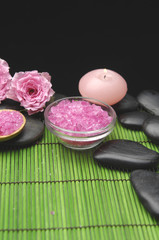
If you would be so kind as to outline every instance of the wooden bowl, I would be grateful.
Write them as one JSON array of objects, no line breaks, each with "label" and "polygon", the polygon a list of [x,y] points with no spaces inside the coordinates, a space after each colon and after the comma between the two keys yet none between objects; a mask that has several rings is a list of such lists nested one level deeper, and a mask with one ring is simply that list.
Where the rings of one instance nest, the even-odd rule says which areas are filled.
[{"label": "wooden bowl", "polygon": [[19,113],[23,118],[23,122],[19,129],[18,129],[12,133],[8,135],[6,135],[0,136],[0,142],[6,141],[11,139],[15,137],[20,134],[24,127],[26,123],[26,119],[23,114],[18,111],[10,109],[4,109],[0,110],[0,112],[5,111],[14,111],[19,112]]}]

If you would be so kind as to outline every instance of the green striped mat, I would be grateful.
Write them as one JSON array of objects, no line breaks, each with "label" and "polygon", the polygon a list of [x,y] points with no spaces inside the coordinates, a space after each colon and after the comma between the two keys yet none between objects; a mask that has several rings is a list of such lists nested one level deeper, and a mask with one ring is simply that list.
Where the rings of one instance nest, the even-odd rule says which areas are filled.
[{"label": "green striped mat", "polygon": [[[40,240],[64,239],[101,240],[109,239],[118,240],[130,239],[151,240],[158,240],[159,232],[159,224],[149,214],[144,208],[138,199],[130,183],[130,173],[104,168],[95,163],[92,156],[93,150],[83,151],[76,151],[63,147],[52,134],[46,128],[43,139],[33,146],[17,150],[1,151],[0,154],[0,240],[29,240],[33,239]],[[127,139],[139,142],[149,148],[159,152],[159,147],[149,141],[142,131],[133,131],[122,128],[117,121],[115,130],[106,139]]]}]

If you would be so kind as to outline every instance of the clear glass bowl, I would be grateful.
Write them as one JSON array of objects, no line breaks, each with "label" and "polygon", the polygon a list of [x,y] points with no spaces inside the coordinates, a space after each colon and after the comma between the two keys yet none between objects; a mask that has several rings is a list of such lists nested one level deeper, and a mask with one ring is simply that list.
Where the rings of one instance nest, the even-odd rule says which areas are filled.
[{"label": "clear glass bowl", "polygon": [[[113,108],[105,103],[98,100],[92,98],[80,97],[76,96],[78,97],[68,97],[60,99],[48,105],[44,112],[45,124],[48,130],[55,135],[56,135],[60,143],[69,148],[75,149],[78,150],[82,150],[89,149],[94,147],[103,141],[104,138],[110,134],[113,130],[115,126],[116,118],[116,114]],[[85,132],[79,131],[74,131],[62,128],[52,123],[48,118],[49,113],[52,106],[55,106],[61,102],[62,100],[66,100],[73,101],[71,100],[82,101],[87,101],[91,104],[94,104],[101,107],[103,110],[108,112],[108,115],[112,117],[112,120],[110,124],[109,124],[105,127],[97,130],[91,131],[83,131]]]}]

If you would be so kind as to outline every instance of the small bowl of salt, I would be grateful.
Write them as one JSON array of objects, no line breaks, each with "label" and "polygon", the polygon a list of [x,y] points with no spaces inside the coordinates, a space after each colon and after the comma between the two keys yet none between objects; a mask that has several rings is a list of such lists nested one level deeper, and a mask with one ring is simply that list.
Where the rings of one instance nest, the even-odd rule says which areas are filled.
[{"label": "small bowl of salt", "polygon": [[26,123],[26,119],[23,114],[18,111],[10,109],[3,109],[1,110],[0,111],[0,142],[7,141],[15,137],[19,134],[20,134],[24,127]]},{"label": "small bowl of salt", "polygon": [[91,98],[76,96],[74,97],[68,97],[57,100],[47,106],[44,113],[45,120],[45,124],[49,131],[55,135],[58,139],[60,143],[69,148],[79,150],[83,150],[92,148],[96,146],[103,141],[105,137],[109,135],[113,130],[115,126],[116,118],[116,114],[113,108],[105,103],[101,101]]}]

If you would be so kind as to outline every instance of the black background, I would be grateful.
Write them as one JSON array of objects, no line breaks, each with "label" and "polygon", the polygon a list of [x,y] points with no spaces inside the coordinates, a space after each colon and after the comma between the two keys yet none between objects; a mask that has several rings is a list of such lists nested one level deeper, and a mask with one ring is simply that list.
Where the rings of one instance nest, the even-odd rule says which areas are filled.
[{"label": "black background", "polygon": [[55,5],[55,2],[34,2],[30,3],[27,1],[5,3],[5,6],[0,6],[0,58],[5,59],[10,66],[10,71],[13,76],[15,72],[33,70],[44,71],[49,72],[52,77],[53,90],[58,93],[62,93],[66,95],[79,95],[78,88],[78,83],[81,77],[86,73],[91,70],[99,68],[106,68],[114,70],[123,76],[128,84],[128,92],[135,96],[143,89],[153,89],[158,90],[159,66],[159,62],[158,58],[159,54],[159,9],[156,2],[152,0],[132,1],[117,1],[112,0],[103,2],[97,1],[58,1]]}]

